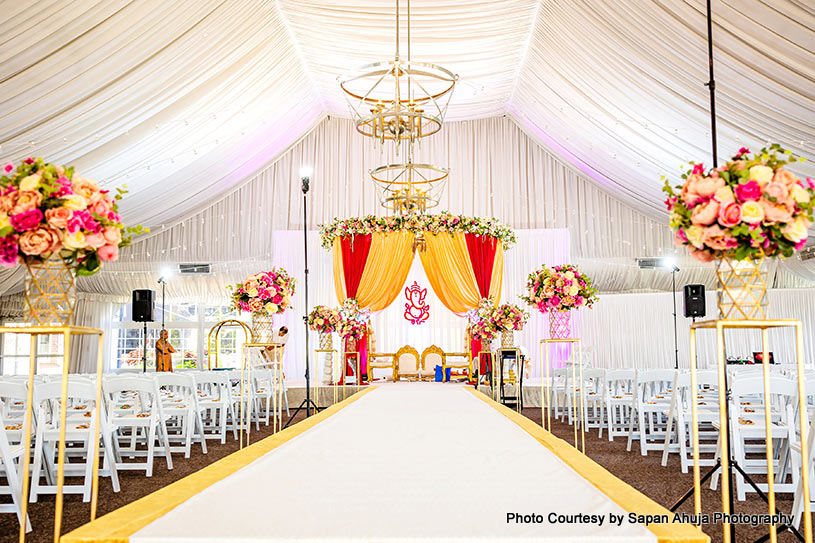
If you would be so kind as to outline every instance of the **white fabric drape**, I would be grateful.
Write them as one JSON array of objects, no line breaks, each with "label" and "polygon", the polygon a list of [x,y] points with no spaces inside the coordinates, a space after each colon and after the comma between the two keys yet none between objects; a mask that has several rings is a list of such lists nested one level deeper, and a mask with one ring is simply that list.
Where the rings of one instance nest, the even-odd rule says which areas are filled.
[{"label": "white fabric drape", "polygon": [[[91,295],[83,295],[78,298],[74,313],[75,325],[102,329],[104,333],[103,342],[103,358],[105,368],[111,368],[110,357],[113,331],[111,327],[113,318],[114,308],[118,309],[119,304]],[[71,337],[70,354],[70,364],[69,371],[73,373],[95,372],[97,367],[97,360],[98,336],[88,335],[77,335]]]}]

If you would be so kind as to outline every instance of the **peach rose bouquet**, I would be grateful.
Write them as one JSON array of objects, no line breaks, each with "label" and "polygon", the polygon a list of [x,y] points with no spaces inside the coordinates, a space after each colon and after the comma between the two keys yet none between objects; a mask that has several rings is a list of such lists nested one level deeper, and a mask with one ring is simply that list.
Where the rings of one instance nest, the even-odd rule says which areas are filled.
[{"label": "peach rose bouquet", "polygon": [[125,227],[118,212],[118,202],[126,191],[118,188],[115,195],[75,172],[72,166],[67,168],[44,162],[42,158],[28,158],[16,166],[10,162],[4,166],[0,180],[0,264],[10,268],[24,262],[45,261],[55,255],[76,268],[78,275],[94,275],[104,262],[117,260],[119,248],[130,244],[133,235],[147,232],[141,226]]},{"label": "peach rose bouquet", "polygon": [[692,164],[692,168],[682,175],[683,183],[674,187],[666,180],[663,190],[667,195],[666,204],[670,213],[670,226],[675,232],[675,244],[688,246],[692,256],[704,263],[724,257],[740,260],[757,257],[762,253],[770,257],[780,256],[788,257],[804,246],[807,240],[807,231],[813,220],[813,205],[815,198],[815,183],[809,178],[801,180],[783,166],[802,160],[775,144],[752,155],[748,149],[743,148],[726,163],[706,172],[702,164]]},{"label": "peach rose bouquet", "polygon": [[322,305],[318,305],[308,314],[307,323],[309,329],[322,333],[332,333],[337,330],[342,323],[343,319],[338,309],[329,307]]},{"label": "peach rose bouquet", "polygon": [[270,315],[283,312],[291,307],[291,302],[295,292],[296,279],[292,278],[284,268],[274,268],[269,271],[250,275],[240,284],[229,286],[232,290],[232,303],[235,308],[240,311],[255,313],[264,312]]}]

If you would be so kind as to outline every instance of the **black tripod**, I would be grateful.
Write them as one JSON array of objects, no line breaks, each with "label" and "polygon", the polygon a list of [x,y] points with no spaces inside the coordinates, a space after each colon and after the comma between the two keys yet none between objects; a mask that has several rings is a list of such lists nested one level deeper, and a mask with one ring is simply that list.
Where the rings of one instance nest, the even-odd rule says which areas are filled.
[{"label": "black tripod", "polygon": [[301,175],[303,198],[303,230],[304,252],[304,293],[305,297],[304,304],[304,322],[306,334],[305,339],[305,365],[306,397],[294,411],[284,426],[284,428],[288,427],[301,410],[305,409],[307,418],[311,416],[311,409],[313,406],[315,413],[320,410],[317,404],[311,399],[310,390],[310,362],[309,331],[307,322],[308,308],[308,279],[309,275],[307,251],[308,250],[307,239],[307,204],[306,197],[309,187],[310,173],[301,170]]}]

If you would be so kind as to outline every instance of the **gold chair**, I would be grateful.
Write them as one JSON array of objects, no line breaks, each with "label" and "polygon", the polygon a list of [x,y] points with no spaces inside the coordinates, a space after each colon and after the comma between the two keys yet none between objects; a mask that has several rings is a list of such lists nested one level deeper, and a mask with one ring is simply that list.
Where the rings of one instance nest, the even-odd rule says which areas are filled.
[{"label": "gold chair", "polygon": [[418,351],[413,347],[406,345],[399,349],[394,356],[394,382],[399,381],[402,377],[420,379],[419,355]]},{"label": "gold chair", "polygon": [[428,380],[433,381],[435,378],[435,368],[437,365],[443,368],[445,367],[445,353],[440,348],[435,345],[428,346],[430,347],[425,348],[421,355],[421,380]]}]

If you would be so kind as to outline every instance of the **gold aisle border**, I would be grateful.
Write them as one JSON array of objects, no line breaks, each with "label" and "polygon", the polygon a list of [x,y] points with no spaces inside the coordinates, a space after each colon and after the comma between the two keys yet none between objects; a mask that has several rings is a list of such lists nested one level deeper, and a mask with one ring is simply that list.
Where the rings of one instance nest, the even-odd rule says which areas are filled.
[{"label": "gold aisle border", "polygon": [[95,419],[93,429],[96,454],[92,466],[91,497],[91,522],[96,518],[98,490],[99,453],[98,446],[100,435],[104,333],[101,329],[79,326],[49,326],[36,325],[15,327],[0,326],[0,334],[30,334],[29,371],[27,385],[27,393],[24,417],[24,451],[22,459],[22,483],[21,512],[22,521],[20,525],[19,542],[24,543],[30,484],[31,422],[33,418],[33,399],[34,377],[36,372],[37,346],[37,337],[41,335],[63,335],[63,362],[61,386],[57,475],[57,486],[55,500],[54,525],[54,542],[58,542],[61,534],[64,497],[64,471],[66,451],[66,428],[71,335],[98,335],[97,359]]},{"label": "gold aisle border", "polygon": [[[691,377],[693,422],[692,428],[694,471],[694,508],[697,515],[701,512],[701,494],[699,449],[697,372],[696,361],[696,330],[707,329],[716,330],[716,353],[718,380],[719,415],[721,450],[733,451],[727,430],[728,426],[726,404],[729,391],[725,390],[726,364],[724,334],[725,329],[757,329],[762,331],[762,369],[765,415],[765,455],[767,460],[768,478],[768,511],[771,516],[775,514],[775,493],[773,481],[773,461],[769,374],[769,329],[791,327],[795,329],[799,422],[799,429],[801,437],[801,477],[804,507],[803,517],[805,542],[812,543],[812,521],[810,511],[809,465],[807,436],[809,426],[804,375],[803,335],[802,322],[796,319],[715,319],[691,324],[690,335]],[[723,458],[721,464],[721,504],[723,513],[730,514],[730,494],[735,490],[730,488],[729,469],[729,459]],[[723,543],[732,543],[730,522],[722,522]],[[770,525],[769,540],[773,543],[777,541],[776,525]]]},{"label": "gold aisle border", "polygon": [[[562,338],[558,339],[540,339],[540,350],[545,351],[545,359],[542,351],[540,359],[543,366],[541,370],[541,412],[542,418],[541,427],[546,429],[545,416],[548,420],[548,431],[551,431],[551,405],[547,402],[551,400],[552,383],[548,381],[550,370],[550,344],[565,343],[577,344],[577,357],[573,349],[570,354],[572,369],[572,398],[571,407],[574,419],[574,447],[578,449],[578,436],[577,432],[578,420],[581,431],[581,439],[582,451],[585,455],[585,431],[586,409],[583,391],[584,386],[582,356],[582,344],[580,338]],[[576,362],[580,360],[579,376],[580,380],[579,396],[577,396],[578,388],[576,384],[577,378]]]},{"label": "gold aisle border", "polygon": [[[672,513],[611,473],[586,455],[563,440],[555,436],[526,417],[507,407],[494,401],[486,395],[470,387],[466,387],[478,398],[518,425],[588,482],[626,511],[644,515],[665,515],[669,518],[674,517]],[[697,527],[690,524],[670,523],[672,524],[650,524],[644,526],[657,537],[658,543],[710,543],[710,538]]]},{"label": "gold aisle border", "polygon": [[[228,319],[216,323],[209,331],[207,339],[207,371],[212,369],[211,359],[214,351],[215,363],[215,367],[219,368],[218,338],[222,327],[227,326],[238,326],[242,327],[245,333],[245,344],[254,340],[254,333],[251,328],[245,323],[241,321],[233,319]],[[212,340],[213,332],[215,336],[215,343],[213,349]]]},{"label": "gold aisle border", "polygon": [[302,434],[377,388],[376,386],[371,386],[337,404],[333,405],[298,423],[231,454],[196,472],[76,529],[60,539],[61,543],[128,543],[131,536],[157,519],[214,484],[224,479],[292,439]]}]

